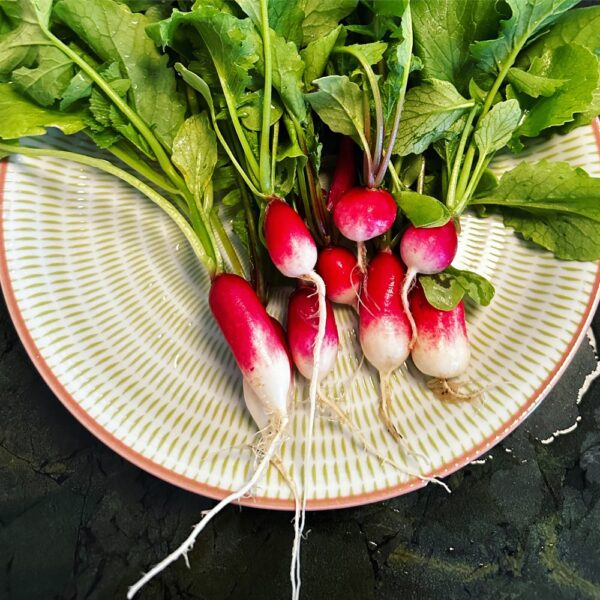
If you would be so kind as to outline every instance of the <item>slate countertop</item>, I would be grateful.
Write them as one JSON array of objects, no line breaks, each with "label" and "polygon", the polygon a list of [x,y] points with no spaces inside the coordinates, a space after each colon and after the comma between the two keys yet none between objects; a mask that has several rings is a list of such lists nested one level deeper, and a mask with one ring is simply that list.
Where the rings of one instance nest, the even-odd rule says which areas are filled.
[{"label": "slate countertop", "polygon": [[[576,399],[587,375],[596,369],[596,357],[587,339],[554,391],[522,426],[481,460],[447,479],[453,493],[449,496],[436,485],[396,499],[359,508],[308,514],[307,526],[311,533],[303,547],[303,600],[356,600],[496,598],[559,599],[600,598],[600,379],[593,382],[579,404]],[[0,599],[122,598],[140,573],[176,547],[212,501],[175,488],[135,468],[98,441],[69,414],[43,382],[24,351],[2,301],[0,313]],[[290,597],[288,574],[292,532],[289,514],[229,506],[201,536],[190,555],[191,570],[180,559],[139,595],[139,599],[271,600]],[[578,424],[574,430],[552,439],[552,434]],[[593,330],[600,336],[600,312],[594,320]]]}]

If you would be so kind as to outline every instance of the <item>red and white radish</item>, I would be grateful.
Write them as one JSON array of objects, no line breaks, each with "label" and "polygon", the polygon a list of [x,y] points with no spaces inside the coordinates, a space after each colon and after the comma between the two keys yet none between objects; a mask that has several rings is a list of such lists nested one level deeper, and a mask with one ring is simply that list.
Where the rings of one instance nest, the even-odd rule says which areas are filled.
[{"label": "red and white radish", "polygon": [[272,199],[268,204],[265,210],[264,223],[264,235],[267,248],[272,261],[280,272],[289,278],[305,278],[314,271],[317,260],[317,247],[312,236],[304,222],[295,210],[284,201],[277,199]]},{"label": "red and white radish", "polygon": [[[306,379],[311,380],[313,376],[314,350],[318,329],[319,314],[318,309],[318,297],[315,288],[311,286],[301,285],[291,294],[288,305],[287,322],[287,336],[293,361],[298,370]],[[334,367],[337,356],[339,341],[335,318],[331,304],[326,302],[326,323],[325,336],[321,348],[321,357],[318,377],[321,381]]]},{"label": "red and white radish", "polygon": [[404,233],[400,242],[400,255],[407,268],[406,277],[401,291],[402,303],[411,325],[412,337],[411,346],[414,342],[417,334],[415,322],[409,306],[408,294],[417,274],[433,275],[440,272],[449,267],[456,254],[458,241],[456,226],[451,219],[443,226],[427,228],[418,228],[410,225]]},{"label": "red and white radish", "polygon": [[394,223],[397,212],[397,205],[392,195],[384,189],[373,189],[361,187],[354,187],[341,197],[337,202],[333,211],[334,223],[343,235],[350,240],[358,242],[365,242],[386,232]]},{"label": "red and white radish", "polygon": [[383,234],[391,228],[396,218],[397,212],[397,205],[392,195],[384,189],[375,189],[363,187],[355,187],[342,196],[334,207],[333,215],[335,225],[344,236],[353,241],[357,242],[359,270],[364,273],[366,269],[366,249],[365,242]]},{"label": "red and white radish", "polygon": [[[305,443],[304,464],[305,473],[311,472],[312,442],[316,415],[317,399],[322,357],[322,348],[326,333],[327,310],[324,281],[314,270],[317,260],[317,248],[313,238],[300,216],[285,202],[277,198],[272,198],[265,209],[264,224],[264,236],[268,252],[274,264],[285,275],[315,284],[318,300],[318,327],[313,350],[313,366],[309,389],[309,419]],[[295,518],[294,529],[295,530],[291,572],[294,597],[298,597],[300,582],[300,542],[305,523],[306,504],[309,492],[308,483],[309,479],[305,477],[305,484],[303,488],[300,518]]]},{"label": "red and white radish", "polygon": [[251,285],[240,276],[229,274],[221,274],[214,277],[209,296],[210,308],[242,372],[250,401],[248,408],[262,433],[261,456],[254,473],[240,489],[230,494],[208,511],[186,539],[178,548],[150,570],[128,590],[127,598],[131,599],[144,585],[182,555],[186,559],[197,537],[206,526],[222,509],[246,495],[257,483],[279,448],[289,419],[288,414],[292,373],[288,355],[285,347],[281,342],[280,335]]},{"label": "red and white radish", "polygon": [[316,266],[316,270],[325,282],[327,298],[333,302],[353,306],[356,310],[358,307],[357,302],[364,275],[360,270],[355,255],[344,247],[336,246],[329,246],[320,251]]},{"label": "red and white radish", "polygon": [[372,259],[368,268],[361,295],[361,305],[359,311],[360,343],[365,356],[374,367],[379,371],[381,384],[380,417],[392,435],[399,441],[402,437],[391,421],[389,413],[389,378],[391,373],[405,362],[409,355],[409,345],[411,338],[410,324],[402,305],[400,293],[405,277],[404,269],[399,259],[388,250],[384,250]]},{"label": "red and white radish", "polygon": [[444,311],[433,307],[427,300],[421,286],[417,284],[412,290],[409,298],[411,311],[414,318],[417,330],[417,336],[411,352],[411,356],[416,367],[423,373],[439,380],[448,380],[462,375],[467,369],[470,357],[470,351],[465,319],[464,303],[462,299],[453,310]]}]

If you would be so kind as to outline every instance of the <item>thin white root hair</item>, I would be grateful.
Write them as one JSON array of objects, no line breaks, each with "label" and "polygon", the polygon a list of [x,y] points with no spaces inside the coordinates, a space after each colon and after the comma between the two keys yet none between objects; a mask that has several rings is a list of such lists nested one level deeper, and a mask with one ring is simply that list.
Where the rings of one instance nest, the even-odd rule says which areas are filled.
[{"label": "thin white root hair", "polygon": [[[360,374],[365,358],[364,354],[361,353],[360,358],[358,362],[356,367],[349,377],[341,379],[336,378],[335,382],[336,386],[333,386],[334,392],[337,396],[336,400],[341,402],[345,401],[346,395],[346,389],[352,387],[356,379]],[[341,391],[337,392],[340,387]],[[330,390],[327,393],[331,394]]]},{"label": "thin white root hair", "polygon": [[[299,520],[301,507],[300,498],[295,483],[285,469],[279,456],[272,457],[271,463],[278,471],[282,478],[289,487],[294,499],[295,508],[293,522],[295,523]],[[299,593],[296,590],[298,586],[299,576],[300,575],[297,569],[296,561],[293,558],[290,564],[290,580],[292,584],[292,592],[293,596]]]},{"label": "thin white root hair", "polygon": [[303,277],[315,285],[317,290],[319,303],[319,321],[313,356],[313,370],[309,390],[309,396],[310,402],[308,427],[305,447],[304,466],[304,481],[299,519],[295,521],[293,550],[292,551],[292,564],[295,564],[296,582],[292,581],[293,593],[292,600],[298,600],[300,596],[301,549],[300,547],[302,535],[305,525],[306,507],[309,489],[309,482],[311,469],[313,436],[316,415],[317,399],[319,384],[319,377],[322,347],[326,331],[327,308],[326,303],[326,288],[323,280],[316,272],[312,272]]},{"label": "thin white root hair", "polygon": [[480,389],[473,392],[460,392],[457,387],[444,378],[435,378],[427,381],[427,387],[432,391],[438,399],[443,400],[458,401],[460,402],[473,400],[481,396],[484,392],[485,388]]},{"label": "thin white root hair", "polygon": [[[383,455],[373,446],[368,441],[365,436],[359,428],[345,412],[333,403],[320,395],[319,401],[323,406],[331,410],[341,424],[347,427],[352,434],[356,436],[363,446],[364,450],[370,453],[374,456],[383,464],[388,464],[398,471],[404,474],[429,483],[433,483],[442,486],[448,493],[452,493],[450,489],[444,482],[436,478],[423,475],[412,471],[400,465],[390,458]],[[409,455],[419,455],[408,449]],[[428,459],[422,455],[425,460],[429,463]],[[406,452],[406,447],[402,447]]]},{"label": "thin white root hair", "polygon": [[409,344],[409,349],[412,350],[416,341],[417,335],[417,327],[409,305],[408,296],[410,290],[415,281],[417,271],[412,267],[407,270],[401,291],[401,299],[403,308],[411,327],[411,340]]},{"label": "thin white root hair", "polygon": [[380,418],[388,431],[394,438],[397,442],[404,442],[403,437],[391,420],[391,417],[389,412],[390,394],[389,373],[380,373],[380,391],[379,414]]},{"label": "thin white root hair", "polygon": [[231,503],[243,498],[257,483],[272,460],[280,445],[288,421],[287,416],[274,425],[274,435],[254,473],[240,489],[224,498],[204,515],[200,522],[195,525],[191,533],[181,545],[158,564],[153,567],[128,589],[127,596],[128,600],[132,599],[142,587],[172,563],[183,556],[189,567],[187,554],[192,548],[198,536],[210,521],[224,508]]},{"label": "thin white root hair", "polygon": [[391,420],[390,409],[391,394],[390,377],[390,373],[380,373],[380,387],[381,391],[379,407],[379,415],[383,423],[386,427],[388,431],[398,443],[407,456],[416,460],[418,466],[422,460],[425,464],[426,468],[431,468],[431,460],[425,455],[412,449],[410,445]]}]

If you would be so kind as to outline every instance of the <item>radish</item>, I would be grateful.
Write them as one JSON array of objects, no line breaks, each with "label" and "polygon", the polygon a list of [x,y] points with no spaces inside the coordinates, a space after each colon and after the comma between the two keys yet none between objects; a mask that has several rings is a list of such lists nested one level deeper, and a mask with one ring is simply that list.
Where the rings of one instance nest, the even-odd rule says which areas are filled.
[{"label": "radish", "polygon": [[305,278],[312,273],[317,261],[317,247],[311,234],[303,221],[296,211],[281,199],[272,199],[266,207],[264,221],[264,235],[267,248],[273,262],[280,272],[289,278]]},{"label": "radish", "polygon": [[[309,419],[305,444],[304,461],[305,474],[311,471],[311,454],[321,367],[323,342],[326,336],[327,308],[324,281],[314,270],[317,260],[317,247],[311,234],[301,218],[287,203],[277,198],[271,198],[265,210],[264,223],[264,236],[268,252],[274,264],[284,276],[297,278],[315,284],[318,301],[318,325],[312,354],[313,362],[309,390]],[[293,598],[299,598],[300,580],[300,542],[305,522],[305,516],[308,493],[308,484],[304,483],[300,519],[297,512],[294,522],[294,540],[291,573]],[[305,483],[309,479],[305,475]]]},{"label": "radish", "polygon": [[[299,371],[306,379],[311,380],[313,375],[314,350],[318,329],[318,299],[316,290],[312,287],[302,285],[291,294],[288,305],[287,324],[287,334],[293,361]],[[331,304],[326,302],[326,317],[325,336],[322,343],[320,367],[318,377],[320,381],[333,369],[337,355],[339,342],[338,333],[334,315]]]},{"label": "radish", "polygon": [[240,276],[229,274],[219,274],[213,280],[209,296],[210,308],[230,348],[243,375],[245,385],[250,392],[247,396],[250,401],[248,408],[262,433],[261,457],[253,475],[240,489],[224,498],[207,513],[178,548],[150,570],[128,590],[127,596],[130,600],[144,585],[182,555],[186,559],[197,537],[206,526],[222,509],[246,495],[256,484],[277,452],[289,420],[288,414],[292,376],[288,355],[285,347],[281,342],[280,335],[250,284]]},{"label": "radish", "polygon": [[343,235],[350,240],[358,242],[365,242],[386,232],[394,223],[397,212],[397,205],[392,195],[384,189],[372,189],[364,187],[354,187],[341,197],[337,202],[333,211],[334,223]]},{"label": "radish", "polygon": [[389,413],[389,378],[391,373],[405,362],[409,355],[409,345],[411,337],[410,324],[401,302],[400,293],[405,277],[404,269],[398,258],[388,249],[381,252],[370,262],[361,295],[361,305],[359,310],[360,338],[361,347],[367,359],[379,371],[381,384],[381,394],[379,411],[381,419],[390,433],[399,441],[403,438],[391,421]]},{"label": "radish", "polygon": [[356,164],[354,151],[355,147],[353,140],[349,137],[343,136],[340,141],[339,152],[330,187],[327,199],[327,206],[328,210],[332,211],[341,197],[347,192],[354,187],[356,180]]},{"label": "radish", "polygon": [[406,277],[401,292],[402,304],[410,322],[412,334],[411,345],[415,343],[417,332],[416,325],[409,306],[408,293],[418,273],[429,275],[438,273],[449,267],[456,254],[458,241],[456,226],[451,219],[443,226],[427,228],[418,228],[410,225],[403,235],[400,244],[400,255],[407,268]]},{"label": "radish", "polygon": [[358,268],[357,260],[353,253],[343,247],[337,246],[330,246],[320,251],[316,266],[316,270],[325,282],[327,298],[333,302],[352,306],[357,310],[357,302],[364,274]]},{"label": "radish", "polygon": [[448,393],[454,391],[447,387],[447,380],[460,376],[466,371],[470,357],[470,352],[465,319],[464,302],[461,300],[456,307],[448,311],[442,311],[432,306],[427,300],[421,286],[416,284],[410,295],[410,306],[417,329],[417,336],[411,354],[415,366],[423,373],[436,379]]},{"label": "radish", "polygon": [[364,273],[366,269],[366,249],[365,242],[383,234],[391,228],[396,218],[397,212],[397,205],[392,195],[385,190],[359,187],[355,187],[342,196],[336,204],[333,212],[334,222],[338,229],[346,238],[357,242],[358,256],[358,264],[360,272]]}]

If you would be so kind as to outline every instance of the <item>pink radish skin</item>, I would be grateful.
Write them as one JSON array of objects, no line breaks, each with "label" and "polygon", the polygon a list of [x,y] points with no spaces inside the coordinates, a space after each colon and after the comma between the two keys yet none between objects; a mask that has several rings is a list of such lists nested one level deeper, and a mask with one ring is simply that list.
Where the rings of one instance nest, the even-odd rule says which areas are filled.
[{"label": "pink radish skin", "polygon": [[286,333],[281,323],[274,317],[270,315],[269,317],[271,321],[277,332],[277,334],[282,345],[284,347],[289,360],[290,368],[293,372],[294,365],[290,349],[288,343]]},{"label": "pink radish skin", "polygon": [[383,374],[387,375],[404,363],[409,355],[410,325],[400,300],[400,292],[405,276],[404,270],[398,258],[389,251],[382,251],[370,262],[363,288],[359,313],[361,347],[368,361]]},{"label": "pink radish skin", "polygon": [[327,208],[331,211],[335,208],[340,198],[351,189],[353,188],[356,182],[356,164],[354,151],[356,146],[350,137],[343,136],[340,141],[339,152],[328,195],[327,202]]},{"label": "pink radish skin", "polygon": [[407,268],[421,274],[436,274],[449,267],[456,254],[458,241],[455,223],[451,220],[443,226],[428,228],[418,228],[410,225],[403,235],[400,244],[400,255]]},{"label": "pink radish skin", "polygon": [[439,310],[429,304],[420,285],[417,285],[410,293],[410,306],[417,328],[417,337],[411,353],[414,364],[422,373],[438,379],[445,380],[460,376],[466,371],[470,358],[470,350],[466,327],[464,305],[463,300],[453,309],[449,311]]},{"label": "pink radish skin", "polygon": [[[301,286],[292,293],[289,299],[287,321],[287,335],[293,360],[298,370],[306,379],[311,380],[313,375],[313,355],[318,330],[319,310],[319,301],[315,288],[307,286]],[[339,342],[338,333],[334,315],[331,304],[327,301],[325,334],[321,348],[321,359],[318,377],[320,381],[333,369],[337,357]]]},{"label": "pink radish skin", "polygon": [[274,199],[269,202],[265,211],[264,226],[265,241],[271,258],[281,273],[290,278],[299,278],[310,274],[314,269],[317,259],[317,247],[305,223],[293,208],[283,201],[278,199]]},{"label": "pink radish skin", "polygon": [[381,252],[370,262],[361,295],[361,305],[359,311],[360,333],[360,343],[365,356],[374,367],[379,371],[381,390],[379,409],[380,418],[392,436],[400,443],[405,443],[400,433],[391,420],[389,409],[390,398],[389,379],[392,372],[403,364],[408,357],[411,334],[410,324],[403,309],[399,293],[404,281],[404,270],[398,258],[388,250]]},{"label": "pink radish skin", "polygon": [[359,269],[357,260],[353,253],[342,247],[327,247],[319,253],[316,269],[325,282],[327,298],[333,302],[357,307],[357,301],[364,275]]},{"label": "pink radish skin", "polygon": [[407,268],[406,278],[401,292],[402,304],[411,324],[412,338],[411,345],[415,344],[417,332],[416,325],[409,306],[408,294],[417,274],[429,275],[439,273],[450,266],[456,254],[458,242],[457,230],[454,223],[451,219],[444,226],[427,228],[418,228],[410,225],[403,235],[400,244],[400,255]]},{"label": "pink radish skin", "polygon": [[263,410],[268,414],[276,414],[282,417],[287,416],[291,384],[291,371],[287,352],[271,319],[250,284],[240,276],[229,274],[221,274],[214,279],[209,296],[209,304],[214,317],[231,349],[245,380],[252,388],[263,405]]},{"label": "pink radish skin", "polygon": [[397,205],[390,193],[382,189],[372,189],[361,187],[355,187],[342,196],[334,207],[333,214],[335,224],[341,233],[350,240],[358,242],[364,242],[385,233],[394,223],[397,212]]}]

